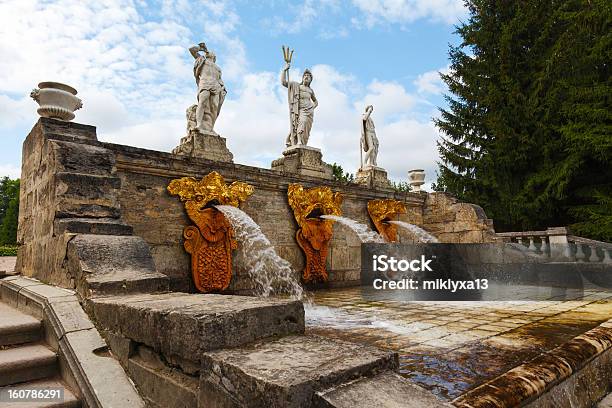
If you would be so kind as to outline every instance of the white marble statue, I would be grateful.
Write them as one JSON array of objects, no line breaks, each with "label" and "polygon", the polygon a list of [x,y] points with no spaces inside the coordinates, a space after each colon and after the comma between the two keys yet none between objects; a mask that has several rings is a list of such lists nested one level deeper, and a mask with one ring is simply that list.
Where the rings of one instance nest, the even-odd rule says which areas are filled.
[{"label": "white marble statue", "polygon": [[[227,92],[221,77],[222,75],[221,69],[216,64],[216,56],[213,52],[208,50],[204,42],[199,44],[188,49],[195,59],[194,68],[194,75],[198,89],[198,102],[196,112],[196,127],[200,133],[217,135],[213,129],[219,114]],[[204,54],[199,54],[201,50]]]},{"label": "white marble statue", "polygon": [[363,154],[361,166],[363,168],[372,166],[377,168],[377,158],[379,147],[379,142],[376,135],[374,123],[371,116],[374,106],[370,105],[366,107],[365,112],[362,117],[361,135],[361,139],[360,143]]},{"label": "white marble statue", "polygon": [[281,79],[282,85],[288,88],[288,99],[290,115],[290,131],[286,139],[286,146],[290,147],[294,146],[307,145],[313,123],[314,109],[318,106],[318,102],[313,91],[310,87],[313,78],[311,71],[307,69],[304,71],[301,83],[289,81],[289,71],[293,50],[283,47],[283,52],[286,65],[282,72]]}]

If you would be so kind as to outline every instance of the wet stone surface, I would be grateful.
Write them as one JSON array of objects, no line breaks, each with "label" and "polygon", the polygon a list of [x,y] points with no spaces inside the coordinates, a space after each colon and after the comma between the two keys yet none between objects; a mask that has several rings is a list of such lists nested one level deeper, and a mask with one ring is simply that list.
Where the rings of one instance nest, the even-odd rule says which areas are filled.
[{"label": "wet stone surface", "polygon": [[582,294],[567,300],[472,302],[419,302],[402,300],[396,291],[375,291],[369,288],[349,288],[315,292],[312,304],[306,307],[306,329],[309,333],[371,345],[399,352],[400,374],[443,399],[451,400],[495,377],[537,356],[558,346],[612,318],[612,293],[586,290]]}]

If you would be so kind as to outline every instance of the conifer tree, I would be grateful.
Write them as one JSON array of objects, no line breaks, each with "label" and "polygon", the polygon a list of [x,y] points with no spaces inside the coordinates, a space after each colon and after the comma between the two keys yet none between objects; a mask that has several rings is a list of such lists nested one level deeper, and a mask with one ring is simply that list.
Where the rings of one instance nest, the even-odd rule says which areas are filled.
[{"label": "conifer tree", "polygon": [[545,228],[549,226],[570,225],[575,232],[598,239],[611,240],[610,184],[612,179],[610,159],[612,139],[610,115],[611,8],[608,2],[576,0],[532,2],[516,1],[473,0],[466,3],[470,12],[470,19],[456,29],[463,42],[457,47],[450,47],[451,73],[442,76],[452,94],[446,96],[448,108],[442,110],[436,124],[443,134],[438,144],[441,159],[436,186],[465,200],[480,204],[495,221],[496,230],[513,230]]}]

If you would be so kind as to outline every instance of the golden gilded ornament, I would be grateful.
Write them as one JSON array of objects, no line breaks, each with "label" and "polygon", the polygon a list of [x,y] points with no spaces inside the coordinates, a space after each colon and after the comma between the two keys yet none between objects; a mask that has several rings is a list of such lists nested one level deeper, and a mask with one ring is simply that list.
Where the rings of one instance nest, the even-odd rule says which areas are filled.
[{"label": "golden gilded ornament", "polygon": [[380,200],[373,200],[369,201],[367,207],[369,215],[377,230],[384,238],[388,242],[397,242],[397,226],[386,221],[394,219],[400,214],[405,214],[407,210],[405,204],[401,201],[390,199],[382,199]]},{"label": "golden gilded ornament", "polygon": [[290,184],[288,188],[288,202],[292,209],[299,228],[296,234],[296,240],[306,255],[306,263],[303,273],[303,279],[305,283],[327,281],[328,275],[326,268],[326,259],[332,234],[333,221],[319,218],[322,215],[341,215],[341,206],[343,198],[340,193],[334,192],[328,187],[320,187],[305,189],[300,184]]},{"label": "golden gilded ornament", "polygon": [[231,281],[232,273],[232,265],[231,250],[237,248],[237,243],[234,238],[234,231],[223,213],[216,209],[214,205],[229,205],[237,207],[249,197],[254,191],[254,187],[242,182],[235,182],[227,186],[223,177],[218,172],[211,172],[199,181],[192,177],[185,177],[171,181],[167,188],[171,195],[177,195],[184,203],[187,214],[195,225],[185,227],[183,233],[185,240],[184,245],[185,249],[191,256],[191,267],[193,279],[196,287],[200,292],[217,292],[227,289]]}]

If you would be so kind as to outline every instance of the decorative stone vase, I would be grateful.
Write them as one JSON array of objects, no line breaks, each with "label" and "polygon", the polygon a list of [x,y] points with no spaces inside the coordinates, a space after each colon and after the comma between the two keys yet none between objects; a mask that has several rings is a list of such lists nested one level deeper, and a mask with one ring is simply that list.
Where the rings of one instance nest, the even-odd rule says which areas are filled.
[{"label": "decorative stone vase", "polygon": [[425,173],[423,169],[415,169],[408,172],[408,176],[410,181],[409,183],[413,189],[414,192],[420,192],[422,187],[420,186],[424,184],[425,174]]},{"label": "decorative stone vase", "polygon": [[80,98],[76,97],[77,91],[69,85],[56,82],[42,82],[38,84],[39,88],[33,89],[30,95],[40,106],[37,111],[40,116],[67,121],[73,120],[75,116],[74,111],[82,108],[82,102]]}]

